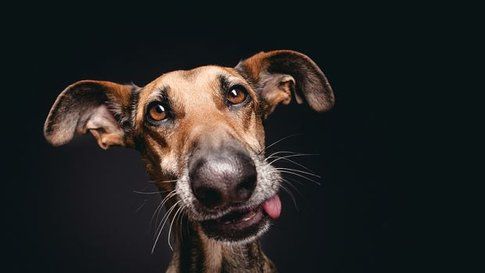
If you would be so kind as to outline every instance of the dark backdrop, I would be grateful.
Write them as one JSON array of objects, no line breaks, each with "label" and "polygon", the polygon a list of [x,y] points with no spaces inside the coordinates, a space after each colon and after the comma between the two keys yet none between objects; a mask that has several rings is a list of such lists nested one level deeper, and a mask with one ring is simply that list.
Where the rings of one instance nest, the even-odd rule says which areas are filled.
[{"label": "dark backdrop", "polygon": [[407,97],[411,50],[414,44],[406,38],[408,20],[398,11],[381,14],[371,6],[321,10],[311,6],[304,12],[297,6],[298,13],[286,11],[251,12],[251,7],[240,14],[234,12],[204,17],[204,13],[194,9],[189,12],[165,10],[157,14],[89,10],[71,15],[65,12],[35,13],[35,9],[22,17],[27,23],[9,34],[7,58],[14,61],[9,68],[13,73],[3,101],[7,116],[5,151],[11,151],[5,165],[5,232],[9,253],[5,258],[8,272],[163,272],[171,253],[165,239],[160,242],[154,254],[150,253],[152,242],[150,219],[159,198],[136,194],[135,190],[155,190],[149,183],[137,152],[119,147],[102,152],[90,136],[79,137],[66,146],[55,148],[48,145],[42,135],[43,123],[55,98],[67,85],[82,79],[95,79],[146,84],[164,72],[210,64],[233,66],[241,59],[263,50],[292,49],[306,53],[324,70],[335,91],[336,107],[328,113],[318,114],[298,104],[280,108],[267,120],[266,131],[268,144],[288,135],[297,134],[272,147],[272,151],[284,150],[321,154],[299,160],[322,177],[321,187],[301,179],[292,190],[296,206],[289,195],[283,191],[283,215],[263,238],[264,249],[282,272],[398,272],[409,266],[412,255],[409,250],[415,241],[400,216],[407,198],[402,191],[404,182],[397,161],[407,146],[406,136],[396,134],[400,110]]}]

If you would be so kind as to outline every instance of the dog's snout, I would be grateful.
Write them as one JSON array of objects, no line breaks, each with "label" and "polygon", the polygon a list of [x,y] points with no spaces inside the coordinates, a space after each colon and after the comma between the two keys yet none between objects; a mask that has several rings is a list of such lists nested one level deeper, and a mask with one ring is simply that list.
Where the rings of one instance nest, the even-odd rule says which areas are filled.
[{"label": "dog's snout", "polygon": [[214,152],[194,158],[189,167],[189,174],[193,193],[199,202],[206,208],[211,209],[228,206],[232,204],[242,203],[248,200],[251,196],[256,185],[257,175],[255,166],[252,159],[242,152],[226,151]]}]

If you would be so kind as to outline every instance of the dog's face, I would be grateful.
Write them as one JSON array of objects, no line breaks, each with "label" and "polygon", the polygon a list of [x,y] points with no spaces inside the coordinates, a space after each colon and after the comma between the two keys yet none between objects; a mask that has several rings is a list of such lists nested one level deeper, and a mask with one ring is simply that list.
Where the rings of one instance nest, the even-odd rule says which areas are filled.
[{"label": "dog's face", "polygon": [[134,148],[140,151],[148,173],[164,193],[167,206],[173,217],[178,213],[185,213],[192,223],[208,237],[219,241],[242,242],[256,238],[268,228],[270,220],[279,217],[281,205],[277,194],[281,180],[280,173],[265,160],[265,146],[263,121],[279,103],[288,104],[293,96],[299,104],[305,101],[316,111],[326,111],[332,107],[334,100],[333,93],[325,77],[316,64],[303,54],[292,51],[273,51],[266,53],[261,53],[241,62],[234,68],[215,66],[205,66],[186,71],[176,71],[164,74],[142,88],[132,85],[124,85],[99,81],[80,81],[70,86],[60,95],[52,108],[45,125],[45,136],[54,146],[69,142],[76,132],[81,133],[91,132],[102,148],[118,145]]}]

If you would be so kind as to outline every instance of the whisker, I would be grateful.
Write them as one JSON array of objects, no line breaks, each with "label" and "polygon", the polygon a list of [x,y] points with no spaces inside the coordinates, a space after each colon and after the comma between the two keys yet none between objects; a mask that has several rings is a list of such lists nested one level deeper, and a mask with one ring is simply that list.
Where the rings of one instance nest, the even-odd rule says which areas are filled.
[{"label": "whisker", "polygon": [[151,253],[153,254],[156,246],[158,242],[160,236],[163,230],[163,228],[167,222],[170,217],[171,214],[180,202],[182,202],[182,200],[179,200],[169,209],[164,217],[163,217],[161,222],[159,226],[161,225],[161,227],[156,229],[156,238],[153,245]]},{"label": "whisker", "polygon": [[156,184],[171,183],[179,181],[177,180],[179,179],[174,179],[172,180],[156,181],[150,181],[147,183]]},{"label": "whisker", "polygon": [[171,233],[173,224],[179,213],[184,207],[185,206],[181,206],[176,212],[174,215],[169,228],[167,241],[169,246],[172,251],[173,251],[173,249],[170,238],[171,238]]},{"label": "whisker", "polygon": [[294,180],[287,177],[285,177],[284,180],[288,181],[286,182],[291,182],[291,184],[294,183],[298,183],[300,185],[304,185],[306,184],[298,180]]},{"label": "whisker", "polygon": [[279,185],[285,192],[289,193],[288,194],[291,198],[297,211],[299,211],[296,201],[295,197],[294,196],[289,189],[285,187],[281,184]]},{"label": "whisker", "polygon": [[[132,192],[139,194],[149,195],[154,194],[158,194],[166,192],[164,190],[156,191],[141,191],[135,190]],[[169,180],[157,182],[153,181],[149,181],[149,183],[170,183],[178,181],[177,179],[173,180]],[[145,189],[148,187],[146,186],[143,188]]]},{"label": "whisker", "polygon": [[176,194],[176,193],[174,189],[173,191],[169,192],[165,198],[159,204],[154,212],[150,221],[150,225],[152,225],[153,222],[156,215],[156,221],[154,222],[158,222],[159,211],[160,213],[161,209],[163,206],[167,201],[177,195]]},{"label": "whisker", "polygon": [[270,157],[274,155],[281,154],[292,154],[296,153],[296,152],[284,150],[280,151],[276,151],[272,153],[269,155],[267,156]]},{"label": "whisker", "polygon": [[185,231],[188,236],[190,234],[189,217],[188,218],[187,214],[182,214],[182,217],[180,219],[180,234],[182,234],[181,238],[183,243],[183,238],[184,238],[183,234],[184,218],[185,220]]},{"label": "whisker", "polygon": [[303,195],[293,183],[290,182],[294,182],[292,180],[284,179],[283,178],[283,182],[285,182],[285,184],[293,188],[303,199],[304,196]]},{"label": "whisker", "polygon": [[[158,222],[159,214],[160,211],[163,206],[163,203],[165,199],[163,200],[159,203],[157,207],[153,213],[150,221],[150,226],[152,226],[154,222],[156,222],[154,223]],[[156,216],[156,220],[154,221],[154,220]],[[166,196],[165,198],[167,198]]]},{"label": "whisker", "polygon": [[279,154],[298,154],[297,152],[282,150],[284,151],[278,151],[274,152],[266,157],[266,159],[268,159],[274,157]]},{"label": "whisker", "polygon": [[297,176],[303,178],[316,184],[320,186],[321,184],[318,182],[312,179],[300,174],[288,171],[283,170],[279,170],[279,172],[284,173],[285,173]]},{"label": "whisker", "polygon": [[188,232],[185,234],[190,235],[191,229],[190,222],[189,224],[188,216],[186,216],[186,226],[185,224],[186,228],[186,232]]},{"label": "whisker", "polygon": [[184,213],[183,213],[186,207],[185,205],[184,208],[182,212],[180,213],[179,222],[178,229],[179,227],[179,235],[180,243],[183,243],[183,223]]},{"label": "whisker", "polygon": [[135,213],[137,213],[144,207],[147,202],[147,199],[144,199],[142,204],[135,210]]},{"label": "whisker", "polygon": [[286,168],[279,167],[275,169],[279,170],[292,171],[297,172],[303,174],[309,175],[317,178],[322,178],[318,175],[310,172],[299,170],[300,169]]},{"label": "whisker", "polygon": [[[177,196],[176,192],[174,190],[170,197],[162,202],[159,208],[159,211],[158,211],[155,223],[158,223],[158,220],[163,207],[164,207],[165,203],[166,205],[168,201],[173,198]],[[163,222],[163,218],[162,216],[162,220]]]},{"label": "whisker", "polygon": [[174,211],[177,207],[178,204],[181,203],[181,199],[174,204],[170,208],[166,213],[162,219],[156,230],[159,236],[163,229],[163,228],[168,221],[170,217],[172,211]]},{"label": "whisker", "polygon": [[[310,154],[298,153],[287,151],[281,151],[277,153],[275,153],[267,157],[266,160],[274,158],[280,158],[282,157],[287,158],[294,157],[311,156],[318,156],[321,154]],[[288,155],[280,156],[276,156],[276,154],[290,154]]]},{"label": "whisker", "polygon": [[292,134],[288,136],[282,138],[278,140],[267,146],[261,151],[258,153],[260,154],[264,153],[266,150],[280,142],[292,137],[302,135],[301,133],[295,133],[297,134]]},{"label": "whisker", "polygon": [[307,170],[308,171],[312,172],[312,170],[305,166],[293,160],[289,159],[286,157],[282,157],[278,158],[274,160],[270,163],[269,163],[270,165],[280,160],[284,160],[294,164],[303,168]]}]

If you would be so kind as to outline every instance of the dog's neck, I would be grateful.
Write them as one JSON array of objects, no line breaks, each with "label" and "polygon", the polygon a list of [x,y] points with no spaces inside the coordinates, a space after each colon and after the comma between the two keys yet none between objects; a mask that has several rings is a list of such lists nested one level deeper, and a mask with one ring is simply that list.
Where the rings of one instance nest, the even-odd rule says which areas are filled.
[{"label": "dog's neck", "polygon": [[222,272],[226,273],[237,272],[255,272],[260,273],[277,272],[273,264],[262,251],[259,241],[253,241],[249,243],[238,245],[227,244],[215,241],[208,238],[203,234],[201,230],[193,225],[189,224],[189,231],[176,236],[176,243],[170,265],[166,273],[191,272]]}]

